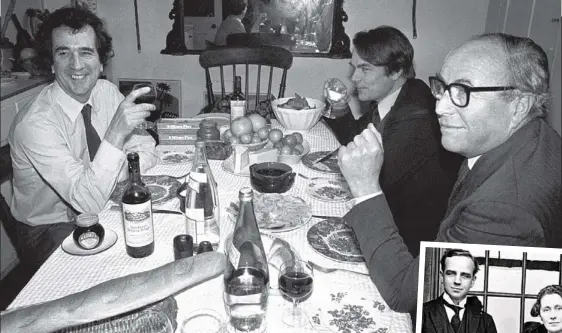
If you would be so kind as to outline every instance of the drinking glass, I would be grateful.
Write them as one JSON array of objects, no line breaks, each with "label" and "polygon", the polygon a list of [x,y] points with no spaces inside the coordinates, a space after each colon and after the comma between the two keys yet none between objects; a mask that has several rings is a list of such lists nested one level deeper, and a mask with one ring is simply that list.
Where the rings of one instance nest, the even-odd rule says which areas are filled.
[{"label": "drinking glass", "polygon": [[305,298],[311,294],[313,287],[313,269],[308,262],[300,260],[291,260],[283,263],[280,268],[279,272],[278,287],[282,294],[288,297],[292,300],[293,306],[283,312],[282,320],[287,325],[295,327],[301,327],[307,325],[308,321],[304,312],[299,305],[301,300]]},{"label": "drinking glass", "polygon": [[324,95],[328,101],[332,104],[337,103],[345,99],[347,94],[347,88],[345,84],[341,80],[337,78],[331,78],[326,80],[324,84]]},{"label": "drinking glass", "polygon": [[222,316],[215,311],[211,309],[199,309],[188,314],[185,319],[181,325],[180,333],[221,333],[225,331],[224,322]]},{"label": "drinking glass", "polygon": [[169,318],[165,313],[159,310],[153,309],[148,309],[142,311],[139,315],[133,322],[132,326],[133,326],[132,332],[153,333],[173,333],[173,327]]},{"label": "drinking glass", "polygon": [[[133,86],[132,91],[146,87],[150,88],[149,92],[136,98],[135,103],[138,104],[146,103],[153,104],[157,97],[157,92],[155,86],[151,83],[138,83]],[[153,122],[147,121],[145,120],[144,122],[136,126],[137,129],[151,130],[155,130],[156,126]]]}]

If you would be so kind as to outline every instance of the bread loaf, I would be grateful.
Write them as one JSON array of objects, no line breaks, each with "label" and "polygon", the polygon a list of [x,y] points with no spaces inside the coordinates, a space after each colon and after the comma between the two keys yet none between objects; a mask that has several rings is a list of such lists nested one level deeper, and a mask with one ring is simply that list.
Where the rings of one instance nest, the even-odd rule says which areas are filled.
[{"label": "bread loaf", "polygon": [[125,313],[164,299],[185,289],[222,274],[225,266],[225,255],[218,252],[208,252],[193,257],[181,259],[152,270],[122,277],[104,282],[89,289],[54,300],[20,308],[11,309],[1,314],[0,319],[2,326],[2,332],[17,333],[46,333],[95,321]]}]

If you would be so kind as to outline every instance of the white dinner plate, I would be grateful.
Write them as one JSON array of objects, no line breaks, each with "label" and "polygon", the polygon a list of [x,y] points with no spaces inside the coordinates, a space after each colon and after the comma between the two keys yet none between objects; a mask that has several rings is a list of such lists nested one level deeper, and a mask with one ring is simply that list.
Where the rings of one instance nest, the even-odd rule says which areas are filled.
[{"label": "white dinner plate", "polygon": [[109,229],[105,229],[105,234],[104,238],[102,242],[99,246],[95,248],[90,250],[86,250],[78,247],[74,241],[72,234],[66,238],[63,242],[61,246],[62,250],[71,255],[84,256],[93,255],[104,251],[112,247],[116,243],[118,236],[113,230]]},{"label": "white dinner plate", "polygon": [[311,180],[307,187],[307,193],[314,198],[320,200],[330,202],[338,202],[347,201],[353,198],[349,188],[345,180],[333,179],[320,178],[316,178]]}]

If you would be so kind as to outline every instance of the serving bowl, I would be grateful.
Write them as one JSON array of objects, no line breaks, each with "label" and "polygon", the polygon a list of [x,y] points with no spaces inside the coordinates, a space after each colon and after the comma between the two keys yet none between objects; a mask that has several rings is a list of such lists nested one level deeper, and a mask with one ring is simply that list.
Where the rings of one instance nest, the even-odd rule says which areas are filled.
[{"label": "serving bowl", "polygon": [[283,163],[289,165],[293,165],[297,164],[301,161],[303,157],[309,153],[310,149],[310,145],[305,139],[302,143],[304,149],[302,153],[298,155],[283,155],[278,153],[278,162]]},{"label": "serving bowl", "polygon": [[277,119],[287,131],[307,132],[320,120],[325,104],[324,102],[317,99],[307,98],[306,99],[311,109],[296,110],[290,108],[280,107],[279,105],[286,103],[292,97],[284,97],[271,101],[271,106]]},{"label": "serving bowl", "polygon": [[283,193],[288,191],[294,184],[296,174],[295,174],[290,166],[286,164],[277,162],[265,162],[261,163],[253,164],[250,167],[250,181],[252,188],[261,193]]}]

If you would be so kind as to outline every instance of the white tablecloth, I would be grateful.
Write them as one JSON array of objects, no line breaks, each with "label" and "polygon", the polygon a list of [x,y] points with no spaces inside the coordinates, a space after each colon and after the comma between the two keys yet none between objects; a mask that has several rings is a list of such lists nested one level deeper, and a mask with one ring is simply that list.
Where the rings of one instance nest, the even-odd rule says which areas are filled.
[{"label": "white tablecloth", "polygon": [[[97,255],[82,257],[69,255],[59,248],[50,257],[19,294],[10,307],[18,307],[59,298],[91,287],[107,280],[158,267],[174,260],[172,240],[178,234],[185,233],[184,216],[158,214],[154,214],[155,240],[155,250],[153,254],[143,259],[133,259],[126,254],[123,238],[121,212],[108,210],[112,204],[111,200],[100,215],[100,220],[105,228],[114,230],[118,236],[118,241],[113,247]],[[302,304],[310,315],[326,304],[326,296],[347,293],[382,305],[391,319],[390,332],[412,332],[410,315],[401,313],[395,313],[389,310],[376,287],[368,276],[351,273],[339,272],[327,274],[316,271],[312,296]],[[188,313],[197,309],[206,308],[212,309],[226,317],[222,296],[222,275],[175,296],[179,306],[178,319],[180,323]],[[210,164],[219,188],[219,200],[221,208],[221,241],[233,230],[233,224],[227,216],[226,208],[232,201],[237,202],[239,189],[244,186],[250,186],[249,178],[231,174],[222,169],[222,161],[210,160]],[[366,272],[365,264],[341,263],[330,260],[315,252],[307,242],[306,237],[307,230],[321,219],[314,218],[302,228],[276,235],[288,241],[299,253],[303,258],[335,267],[343,267]],[[286,193],[301,197],[311,205],[313,214],[335,216],[343,216],[347,211],[344,203],[330,203],[317,200],[306,194],[307,180],[297,176],[294,186]],[[281,322],[281,309],[291,305],[273,290],[269,298],[267,318],[267,332],[311,332],[322,331],[311,325],[304,328],[292,329]],[[311,151],[330,150],[337,148],[339,144],[325,124],[321,122],[303,136],[311,144]],[[181,165],[158,165],[146,174],[152,175],[163,174],[177,176],[186,174],[190,169],[191,163]],[[294,171],[309,177],[331,177],[310,169],[300,164],[292,166]],[[178,209],[180,200],[174,199],[157,208]],[[189,148],[185,146],[158,146],[159,151],[169,150],[184,151]],[[277,280],[277,271],[270,268],[270,279]],[[280,127],[274,123],[273,127]]]}]

